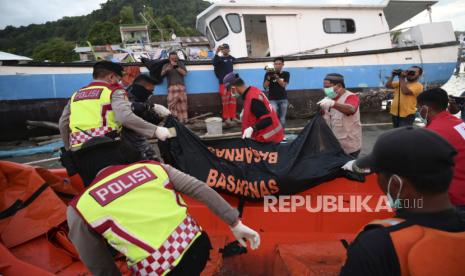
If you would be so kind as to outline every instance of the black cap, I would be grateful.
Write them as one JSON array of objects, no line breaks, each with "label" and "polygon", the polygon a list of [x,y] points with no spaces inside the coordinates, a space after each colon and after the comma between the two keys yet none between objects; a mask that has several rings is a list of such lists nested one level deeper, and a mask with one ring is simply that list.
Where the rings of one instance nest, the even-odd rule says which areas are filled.
[{"label": "black cap", "polygon": [[449,97],[446,91],[440,88],[435,88],[423,92],[417,97],[417,101],[419,105],[426,105],[431,106],[439,110],[443,110],[447,109],[449,101]]},{"label": "black cap", "polygon": [[222,47],[225,49],[230,49],[230,48],[229,44],[225,43],[221,45],[223,46]]},{"label": "black cap", "polygon": [[158,83],[157,80],[156,80],[147,74],[140,73],[134,80],[133,83],[136,83],[140,81],[144,81],[152,84],[155,85]]},{"label": "black cap", "polygon": [[122,77],[123,75],[123,67],[119,64],[109,61],[100,61],[96,63],[95,63],[93,67],[94,71],[96,69],[104,69],[113,72]]},{"label": "black cap", "polygon": [[388,131],[380,135],[375,144],[373,150],[368,156],[360,158],[355,162],[358,168],[368,168],[373,172],[383,172],[395,174],[406,177],[441,172],[454,166],[454,157],[457,152],[445,139],[430,130],[409,126]]}]

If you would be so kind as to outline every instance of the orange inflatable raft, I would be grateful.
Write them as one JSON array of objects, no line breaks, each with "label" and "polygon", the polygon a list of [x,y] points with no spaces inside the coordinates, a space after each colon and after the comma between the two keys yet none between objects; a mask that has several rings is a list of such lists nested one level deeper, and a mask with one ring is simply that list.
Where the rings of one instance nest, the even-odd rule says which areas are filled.
[{"label": "orange inflatable raft", "polygon": [[[345,244],[351,241],[362,227],[371,220],[384,218],[392,216],[388,211],[374,212],[363,210],[318,212],[307,210],[306,205],[295,208],[285,208],[279,212],[274,212],[273,208],[264,209],[264,203],[246,203],[243,208],[243,221],[261,234],[261,244],[260,249],[231,257],[222,257],[218,250],[234,240],[228,227],[202,204],[192,199],[184,197],[189,207],[189,212],[209,234],[214,247],[211,253],[211,258],[202,275],[337,275],[345,258]],[[66,203],[83,187],[78,177],[69,178],[64,169],[47,170],[0,160],[0,275],[90,275],[67,237],[66,212]],[[364,196],[372,197],[366,204],[373,209],[382,194],[376,183],[376,175],[369,175],[364,183],[356,182],[341,178],[325,183],[299,194],[307,199],[314,199],[318,196],[339,196],[347,210],[351,197]],[[130,275],[122,257],[115,259],[123,274]],[[239,199],[224,195],[225,199],[233,206],[238,206]]]}]

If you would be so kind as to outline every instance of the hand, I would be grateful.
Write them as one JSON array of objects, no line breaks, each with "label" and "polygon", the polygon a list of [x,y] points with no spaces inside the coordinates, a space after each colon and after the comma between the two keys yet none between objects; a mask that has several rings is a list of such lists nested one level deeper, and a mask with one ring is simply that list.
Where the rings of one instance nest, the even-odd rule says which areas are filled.
[{"label": "hand", "polygon": [[400,75],[401,78],[405,78],[407,75],[407,71],[402,71]]},{"label": "hand", "polygon": [[253,128],[251,127],[249,127],[245,129],[243,135],[242,134],[242,139],[249,138],[251,138],[253,132]]},{"label": "hand", "polygon": [[370,173],[370,169],[365,169],[359,168],[356,164],[356,160],[352,160],[350,161],[349,161],[341,167],[341,169],[353,172],[360,173],[368,174]]},{"label": "hand", "polygon": [[170,133],[168,129],[164,127],[157,127],[155,133],[156,138],[157,138],[162,141],[166,141],[165,140],[171,137]]},{"label": "hand", "polygon": [[247,245],[244,239],[248,240],[250,244],[251,249],[254,250],[258,248],[260,244],[260,237],[258,233],[245,225],[239,220],[236,226],[230,228],[234,236],[242,246],[247,247]]},{"label": "hand", "polygon": [[322,109],[327,110],[335,105],[335,101],[326,97],[317,103]]},{"label": "hand", "polygon": [[162,117],[166,117],[170,115],[171,115],[171,113],[167,108],[162,105],[157,104],[153,104],[153,109],[158,115]]}]

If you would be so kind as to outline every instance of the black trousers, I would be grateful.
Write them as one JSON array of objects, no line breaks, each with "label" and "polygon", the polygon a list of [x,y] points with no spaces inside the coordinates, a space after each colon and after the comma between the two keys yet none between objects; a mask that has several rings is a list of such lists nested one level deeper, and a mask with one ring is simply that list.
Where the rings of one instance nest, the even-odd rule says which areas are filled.
[{"label": "black trousers", "polygon": [[207,262],[209,259],[210,251],[212,248],[210,240],[206,232],[202,232],[202,233],[194,242],[190,247],[176,267],[173,268],[167,275],[173,276],[198,275],[202,272],[205,267]]},{"label": "black trousers", "polygon": [[399,117],[392,115],[392,119],[393,127],[396,128],[406,126],[412,126],[415,120],[415,114],[411,114],[406,117]]}]

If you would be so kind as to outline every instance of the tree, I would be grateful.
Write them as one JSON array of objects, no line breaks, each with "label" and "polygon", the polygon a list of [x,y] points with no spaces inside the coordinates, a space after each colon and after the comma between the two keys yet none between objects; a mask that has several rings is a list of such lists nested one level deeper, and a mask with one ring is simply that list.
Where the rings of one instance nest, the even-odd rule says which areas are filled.
[{"label": "tree", "polygon": [[120,23],[123,24],[131,24],[135,23],[134,12],[134,10],[132,6],[125,6],[121,9],[120,14]]},{"label": "tree", "polygon": [[103,22],[98,22],[94,24],[90,30],[87,38],[92,44],[97,45],[102,45],[116,43],[120,43],[121,39],[118,25],[112,23],[107,21]]},{"label": "tree", "polygon": [[47,60],[55,62],[62,62],[78,60],[79,58],[77,54],[73,52],[75,45],[74,43],[65,40],[61,38],[54,38],[35,47],[33,54],[33,59],[35,60],[42,61]]}]

